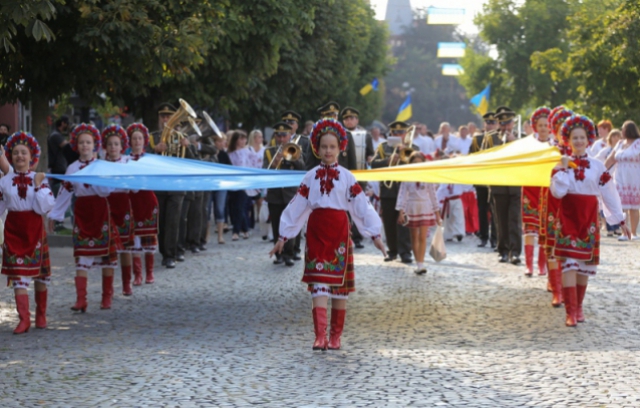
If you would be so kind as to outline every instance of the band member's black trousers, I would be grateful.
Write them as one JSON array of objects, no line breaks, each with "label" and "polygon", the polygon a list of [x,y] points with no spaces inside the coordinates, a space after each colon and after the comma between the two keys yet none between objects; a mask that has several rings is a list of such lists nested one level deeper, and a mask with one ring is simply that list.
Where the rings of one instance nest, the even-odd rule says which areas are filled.
[{"label": "band member's black trousers", "polygon": [[179,227],[182,203],[185,196],[185,192],[156,192],[159,205],[159,251],[164,259],[176,259],[179,232]]},{"label": "band member's black trousers", "polygon": [[498,231],[498,250],[500,255],[515,256],[519,257],[521,255],[522,239],[521,206],[521,194],[493,194],[495,208],[495,212]]},{"label": "band member's black trousers", "polygon": [[[278,240],[280,236],[279,229],[281,216],[287,205],[285,204],[275,204],[269,203],[268,205],[270,216],[273,235],[274,239]],[[286,241],[282,252],[281,256],[286,259],[293,259],[294,253],[295,237]]]},{"label": "band member's black trousers", "polygon": [[[477,198],[477,203],[479,218],[479,236],[481,240],[488,241],[490,237],[492,243],[497,243],[496,228],[492,211],[489,199],[489,191],[488,187],[480,186],[475,186]],[[489,232],[489,226],[491,229]],[[490,232],[491,237],[489,235]]]},{"label": "band member's black trousers", "polygon": [[395,208],[397,200],[396,198],[383,198],[381,200],[382,219],[385,232],[387,246],[389,250],[388,252],[389,256],[404,255],[411,255],[411,241],[409,229],[398,224],[399,213]]}]

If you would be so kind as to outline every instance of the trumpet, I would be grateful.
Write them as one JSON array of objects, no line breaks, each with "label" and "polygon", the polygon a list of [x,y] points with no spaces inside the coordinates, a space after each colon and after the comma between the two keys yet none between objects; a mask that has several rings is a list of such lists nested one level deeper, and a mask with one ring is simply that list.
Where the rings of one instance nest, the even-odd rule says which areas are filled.
[{"label": "trumpet", "polygon": [[191,127],[198,128],[194,120],[197,116],[192,107],[183,99],[179,99],[180,107],[169,119],[162,131],[161,138],[161,142],[165,144],[168,148],[161,154],[164,156],[171,156],[185,158],[186,148],[181,145],[181,140],[185,138],[184,134],[180,131],[175,129],[178,125],[188,119]]},{"label": "trumpet", "polygon": [[[399,165],[399,163],[405,164],[409,164],[409,158],[415,150],[411,148],[414,139],[415,133],[417,129],[414,124],[407,129],[407,133],[402,142],[406,145],[400,149],[398,148],[402,143],[396,145],[391,156],[392,157],[397,154],[399,154],[399,158],[394,165],[392,163],[390,158],[389,167]],[[393,185],[393,181],[384,181],[383,183],[386,188],[390,189]]]},{"label": "trumpet", "polygon": [[[276,157],[281,153],[283,157],[283,160],[290,161],[295,161],[299,159],[302,154],[302,150],[298,143],[300,139],[300,135],[292,142],[290,142],[283,145],[280,145],[274,156],[266,169],[271,169],[275,161]],[[281,161],[275,169],[280,169]]]}]

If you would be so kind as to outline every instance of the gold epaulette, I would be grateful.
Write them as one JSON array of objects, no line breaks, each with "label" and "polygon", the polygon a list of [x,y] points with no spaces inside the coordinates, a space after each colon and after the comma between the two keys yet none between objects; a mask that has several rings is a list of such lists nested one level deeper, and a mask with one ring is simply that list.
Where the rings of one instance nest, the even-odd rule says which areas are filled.
[{"label": "gold epaulette", "polygon": [[380,159],[385,159],[386,155],[385,156],[384,148],[385,144],[384,143],[380,143],[377,149],[380,157]]}]

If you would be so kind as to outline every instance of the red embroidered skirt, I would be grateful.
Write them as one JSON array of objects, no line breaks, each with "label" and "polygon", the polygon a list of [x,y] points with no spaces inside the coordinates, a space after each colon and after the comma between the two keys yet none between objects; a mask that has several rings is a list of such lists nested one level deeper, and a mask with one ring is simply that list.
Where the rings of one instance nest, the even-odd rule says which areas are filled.
[{"label": "red embroidered skirt", "polygon": [[5,223],[4,236],[2,274],[10,277],[42,277],[51,275],[50,268],[49,253],[45,230],[42,216],[32,211],[9,211]]},{"label": "red embroidered skirt", "polygon": [[123,249],[110,215],[109,205],[106,198],[95,195],[78,197],[74,207],[74,214],[75,224],[73,232],[74,252],[74,257],[100,257],[113,256],[117,250]]},{"label": "red embroidered skirt", "polygon": [[133,236],[134,222],[131,202],[129,193],[118,192],[120,193],[112,193],[107,197],[111,218],[116,227],[118,234],[123,245],[129,245],[133,243]]},{"label": "red embroidered skirt", "polygon": [[597,197],[592,195],[568,194],[561,199],[559,215],[560,228],[556,240],[554,253],[556,257],[564,259],[570,258],[584,261],[592,265],[598,265],[599,261],[599,241],[600,243],[598,213],[599,205]]},{"label": "red embroidered skirt", "polygon": [[309,217],[307,227],[305,259],[305,267],[302,282],[309,284],[325,284],[331,286],[334,293],[347,293],[355,291],[355,275],[353,266],[352,245],[350,237],[349,220],[345,211],[332,209],[315,209]]},{"label": "red embroidered skirt", "polygon": [[545,247],[546,256],[553,257],[554,255],[554,250],[556,243],[556,238],[558,227],[558,214],[560,206],[560,200],[554,197],[547,187],[541,188],[539,211],[540,216],[539,241],[539,245]]},{"label": "red embroidered skirt", "polygon": [[523,232],[526,234],[538,234],[540,226],[540,203],[541,187],[534,187],[526,186],[522,188],[522,216]]},{"label": "red embroidered skirt", "polygon": [[143,191],[145,190],[134,193],[130,193],[130,199],[133,212],[134,226],[134,236],[143,236],[158,235],[158,203],[156,195],[153,191]]}]

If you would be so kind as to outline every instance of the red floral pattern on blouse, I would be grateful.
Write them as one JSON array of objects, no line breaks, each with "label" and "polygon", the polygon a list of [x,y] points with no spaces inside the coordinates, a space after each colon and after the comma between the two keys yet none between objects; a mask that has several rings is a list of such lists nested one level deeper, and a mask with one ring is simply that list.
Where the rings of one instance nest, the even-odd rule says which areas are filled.
[{"label": "red floral pattern on blouse", "polygon": [[353,198],[355,197],[363,191],[361,187],[357,182],[350,187],[350,197]]},{"label": "red floral pattern on blouse", "polygon": [[339,176],[340,172],[337,167],[339,165],[337,164],[329,165],[321,164],[316,171],[315,179],[320,179],[320,188],[321,194],[325,194],[330,195],[330,193],[334,187],[333,180],[339,180]]},{"label": "red floral pattern on blouse", "polygon": [[585,156],[577,157],[572,162],[576,164],[577,168],[574,169],[574,172],[576,180],[580,181],[584,181],[585,177],[585,169],[591,168],[590,167],[590,163],[585,154]]},{"label": "red floral pattern on blouse", "polygon": [[302,183],[299,188],[298,190],[298,194],[303,197],[308,199],[309,193],[309,187]]},{"label": "red floral pattern on blouse", "polygon": [[17,173],[17,175],[13,177],[12,182],[13,186],[17,186],[18,191],[18,195],[21,199],[26,200],[27,196],[27,192],[28,186],[32,186],[33,179],[25,173]]},{"label": "red floral pattern on blouse", "polygon": [[599,185],[602,186],[606,185],[612,178],[612,177],[608,171],[605,171],[601,176],[600,178]]}]

